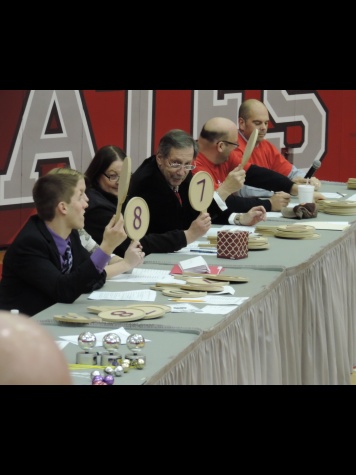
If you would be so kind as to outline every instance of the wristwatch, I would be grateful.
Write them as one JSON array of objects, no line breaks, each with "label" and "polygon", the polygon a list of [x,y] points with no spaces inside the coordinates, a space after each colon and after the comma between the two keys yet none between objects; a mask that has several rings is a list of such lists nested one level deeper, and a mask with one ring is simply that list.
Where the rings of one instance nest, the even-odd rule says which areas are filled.
[{"label": "wristwatch", "polygon": [[241,214],[239,214],[237,213],[234,218],[234,224],[237,225],[241,225],[240,218]]}]

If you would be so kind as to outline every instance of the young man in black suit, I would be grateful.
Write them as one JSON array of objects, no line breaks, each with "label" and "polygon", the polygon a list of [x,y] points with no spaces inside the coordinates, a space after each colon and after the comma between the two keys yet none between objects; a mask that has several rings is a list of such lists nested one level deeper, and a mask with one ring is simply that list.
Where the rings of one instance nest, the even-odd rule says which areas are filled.
[{"label": "young man in black suit", "polygon": [[[2,278],[0,285],[0,309],[9,310],[16,308],[22,313],[31,316],[56,303],[73,303],[82,293],[89,293],[102,287],[106,280],[105,267],[108,263],[115,248],[127,238],[123,225],[122,214],[117,222],[114,215],[106,227],[101,245],[91,254],[82,246],[78,230],[84,227],[84,216],[88,203],[84,175],[75,170],[70,174],[48,174],[39,178],[33,187],[33,197],[37,213],[29,218],[4,255]],[[65,258],[65,254],[69,243],[72,253],[68,262]]]}]

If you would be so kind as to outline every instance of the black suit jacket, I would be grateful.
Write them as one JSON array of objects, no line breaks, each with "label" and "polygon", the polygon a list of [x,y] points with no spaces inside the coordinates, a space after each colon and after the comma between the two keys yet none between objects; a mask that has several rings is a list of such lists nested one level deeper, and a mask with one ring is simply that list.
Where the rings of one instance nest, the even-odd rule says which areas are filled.
[{"label": "black suit jacket", "polygon": [[56,303],[73,303],[81,294],[91,292],[102,287],[106,280],[106,271],[100,274],[91,260],[88,252],[81,244],[78,231],[73,230],[70,235],[73,259],[73,265],[70,274],[62,274],[60,256],[56,245],[44,222],[36,215],[30,217],[4,255],[2,278],[0,285],[0,308],[6,310],[17,309],[21,312],[31,316]]},{"label": "black suit jacket", "polygon": [[[178,201],[176,194],[169,185],[158,167],[155,154],[153,155],[142,162],[142,163],[131,176],[130,184],[128,194],[128,200],[136,196],[143,198],[146,202],[148,206],[150,214],[149,226],[146,235],[141,241],[144,251],[147,249],[151,252],[173,252],[178,250],[187,245],[184,230],[187,230],[200,213],[192,208],[189,198],[189,187],[193,176],[191,170],[179,188],[179,193],[181,198],[182,204]],[[213,219],[218,217],[222,222],[227,223],[227,218],[229,214],[222,212],[213,199],[208,211]]]}]

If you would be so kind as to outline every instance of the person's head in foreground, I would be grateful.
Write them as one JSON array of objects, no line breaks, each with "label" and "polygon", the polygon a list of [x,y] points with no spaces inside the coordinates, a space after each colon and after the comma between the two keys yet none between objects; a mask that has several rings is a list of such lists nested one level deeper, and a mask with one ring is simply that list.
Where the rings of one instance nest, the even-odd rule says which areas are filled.
[{"label": "person's head in foreground", "polygon": [[65,356],[59,348],[54,339],[45,328],[36,321],[23,314],[15,314],[5,311],[0,311],[0,385],[68,385],[72,384],[71,376]]}]

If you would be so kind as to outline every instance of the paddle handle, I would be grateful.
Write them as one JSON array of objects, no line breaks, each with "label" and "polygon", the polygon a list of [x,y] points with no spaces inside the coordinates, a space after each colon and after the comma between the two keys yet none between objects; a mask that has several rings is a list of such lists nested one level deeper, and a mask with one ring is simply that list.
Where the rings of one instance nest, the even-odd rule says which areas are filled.
[{"label": "paddle handle", "polygon": [[115,223],[116,222],[119,220],[121,212],[122,207],[122,203],[118,203],[116,213]]},{"label": "paddle handle", "polygon": [[244,168],[252,153],[255,146],[258,134],[258,129],[254,129],[246,146],[245,151],[243,155],[241,164],[241,168]]}]

